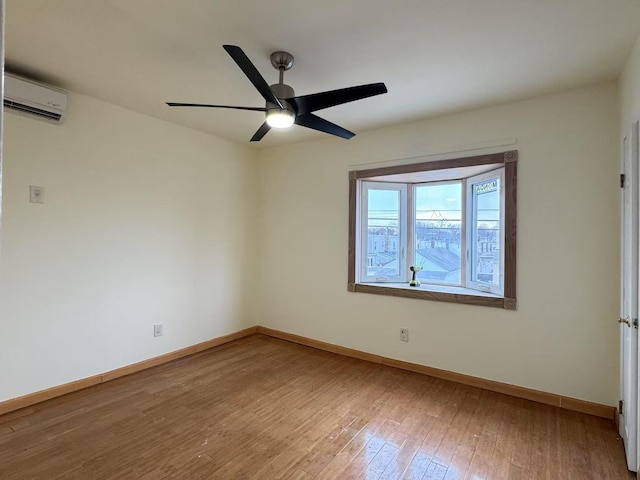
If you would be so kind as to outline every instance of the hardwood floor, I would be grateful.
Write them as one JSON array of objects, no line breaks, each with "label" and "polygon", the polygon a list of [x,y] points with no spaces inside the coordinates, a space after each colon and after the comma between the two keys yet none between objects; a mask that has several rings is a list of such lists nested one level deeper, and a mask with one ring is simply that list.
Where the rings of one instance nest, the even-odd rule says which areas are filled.
[{"label": "hardwood floor", "polygon": [[156,480],[169,479],[425,479],[433,480],[546,479],[631,479],[636,477],[627,471],[621,442],[611,421],[305,347],[261,335],[256,335],[180,360],[75,393],[0,417],[0,479]]}]

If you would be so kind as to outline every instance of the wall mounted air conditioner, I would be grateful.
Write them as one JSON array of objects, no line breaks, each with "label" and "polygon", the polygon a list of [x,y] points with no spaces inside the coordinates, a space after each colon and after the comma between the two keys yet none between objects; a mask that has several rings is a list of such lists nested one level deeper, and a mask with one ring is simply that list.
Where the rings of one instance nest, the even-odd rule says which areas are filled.
[{"label": "wall mounted air conditioner", "polygon": [[5,85],[4,106],[7,111],[57,124],[62,122],[67,108],[68,99],[65,91],[8,73],[5,73]]}]

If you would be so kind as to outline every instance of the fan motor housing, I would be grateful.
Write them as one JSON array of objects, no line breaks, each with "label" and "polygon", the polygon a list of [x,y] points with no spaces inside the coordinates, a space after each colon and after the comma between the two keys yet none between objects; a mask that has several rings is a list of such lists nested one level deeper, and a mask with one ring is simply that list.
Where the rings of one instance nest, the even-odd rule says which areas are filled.
[{"label": "fan motor housing", "polygon": [[295,96],[294,89],[288,85],[282,83],[278,83],[270,86],[270,88],[274,94],[278,99],[282,99],[291,98]]},{"label": "fan motor housing", "polygon": [[276,111],[280,112],[284,110],[290,112],[294,115],[298,114],[297,113],[296,110],[292,107],[290,103],[285,100],[281,99],[280,100],[281,102],[284,107],[284,109],[282,109],[276,104],[270,102],[266,102],[267,115],[272,111]]}]

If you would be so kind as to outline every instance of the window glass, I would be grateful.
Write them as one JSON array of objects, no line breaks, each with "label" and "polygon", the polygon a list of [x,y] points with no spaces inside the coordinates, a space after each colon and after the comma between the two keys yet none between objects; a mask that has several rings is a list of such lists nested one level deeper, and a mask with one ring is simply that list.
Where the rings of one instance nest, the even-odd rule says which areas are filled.
[{"label": "window glass", "polygon": [[367,242],[366,275],[373,277],[397,277],[401,275],[399,258],[400,244],[400,223],[401,191],[394,190],[369,188],[367,202]]},{"label": "window glass", "polygon": [[471,226],[472,230],[471,253],[472,258],[471,265],[471,281],[499,286],[501,270],[500,266],[501,252],[500,216],[501,212],[500,183],[500,177],[498,176],[480,181],[471,185],[472,199],[472,211],[473,217]]},{"label": "window glass", "polygon": [[415,208],[414,241],[415,253],[414,264],[422,268],[417,274],[417,278],[424,282],[460,285],[462,281],[461,275],[462,261],[461,257],[462,243],[461,221],[462,217],[462,182],[419,185],[415,187]]}]

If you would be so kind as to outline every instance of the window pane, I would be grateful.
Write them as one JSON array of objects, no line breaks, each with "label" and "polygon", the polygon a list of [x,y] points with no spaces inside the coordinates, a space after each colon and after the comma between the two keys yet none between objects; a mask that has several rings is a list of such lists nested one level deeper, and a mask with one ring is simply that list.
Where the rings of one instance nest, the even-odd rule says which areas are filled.
[{"label": "window pane", "polygon": [[367,246],[367,276],[380,277],[394,277],[400,275],[399,258],[398,254],[399,250],[400,190],[386,190],[369,188],[368,193]]},{"label": "window pane", "polygon": [[461,206],[462,202],[461,183],[448,183],[444,184],[423,185],[416,187],[415,250],[415,264],[423,268],[416,276],[424,282],[435,283],[461,284]]},{"label": "window pane", "polygon": [[500,286],[500,260],[501,256],[500,247],[500,178],[498,177],[472,184],[473,219],[472,226],[472,239],[471,252],[472,256],[471,267],[471,281],[480,282]]}]

